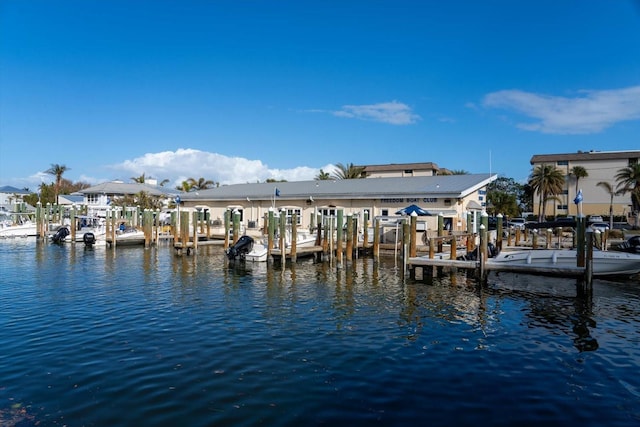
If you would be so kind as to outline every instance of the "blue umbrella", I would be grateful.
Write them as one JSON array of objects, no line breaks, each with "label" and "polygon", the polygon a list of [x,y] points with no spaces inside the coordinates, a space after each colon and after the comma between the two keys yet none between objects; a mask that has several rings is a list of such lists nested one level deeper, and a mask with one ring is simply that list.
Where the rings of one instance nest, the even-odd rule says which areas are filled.
[{"label": "blue umbrella", "polygon": [[412,204],[396,212],[397,215],[410,215],[415,212],[418,216],[430,216],[429,212],[422,208],[416,205]]}]

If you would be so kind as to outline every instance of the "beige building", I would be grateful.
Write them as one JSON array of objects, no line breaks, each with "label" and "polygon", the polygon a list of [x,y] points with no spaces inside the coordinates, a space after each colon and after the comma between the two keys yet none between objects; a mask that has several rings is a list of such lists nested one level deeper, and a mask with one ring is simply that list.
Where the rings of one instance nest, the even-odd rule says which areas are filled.
[{"label": "beige building", "polygon": [[[611,199],[610,195],[603,187],[596,185],[600,182],[609,182],[615,190],[617,184],[614,177],[619,170],[640,161],[640,151],[595,151],[583,152],[579,151],[575,153],[534,155],[530,161],[533,169],[544,164],[553,165],[565,175],[565,190],[559,195],[560,201],[553,202],[553,209],[547,206],[547,215],[577,215],[577,207],[574,201],[576,194],[576,180],[571,174],[572,168],[579,166],[584,168],[589,175],[578,180],[578,189],[582,189],[583,197],[583,214],[608,216]],[[631,195],[627,194],[613,197],[613,210],[614,216],[626,216],[630,221],[631,209]],[[538,204],[534,202],[534,213],[538,213]],[[537,200],[536,194],[533,201]]]},{"label": "beige building", "polygon": [[237,184],[181,194],[182,208],[206,210],[214,223],[221,225],[228,210],[240,214],[241,227],[247,231],[259,229],[263,224],[263,219],[270,209],[287,216],[289,224],[295,213],[298,228],[309,228],[315,225],[312,221],[320,217],[335,217],[339,209],[345,216],[352,215],[362,219],[366,213],[370,220],[380,217],[389,218],[400,216],[399,211],[411,205],[415,205],[425,210],[427,214],[419,218],[425,229],[436,230],[439,216],[443,216],[446,228],[453,230],[466,230],[467,218],[471,217],[473,229],[477,229],[486,201],[486,189],[488,184],[496,179],[497,175],[481,174],[378,178]]},{"label": "beige building", "polygon": [[424,162],[422,163],[385,164],[383,165],[373,165],[359,166],[364,168],[363,175],[364,178],[379,178],[402,177],[433,176],[443,174],[441,169],[434,163],[430,162]]}]

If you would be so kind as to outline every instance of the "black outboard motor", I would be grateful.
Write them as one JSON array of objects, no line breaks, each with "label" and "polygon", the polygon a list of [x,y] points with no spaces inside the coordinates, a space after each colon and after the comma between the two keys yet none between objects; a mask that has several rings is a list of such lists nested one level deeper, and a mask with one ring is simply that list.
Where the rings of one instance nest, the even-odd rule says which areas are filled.
[{"label": "black outboard motor", "polygon": [[[461,260],[474,261],[478,260],[478,248],[476,247],[473,251],[467,254],[463,255],[457,257],[457,260]],[[493,243],[489,242],[487,245],[487,249],[488,257],[492,258],[496,257],[499,253],[499,249]]]},{"label": "black outboard motor", "polygon": [[254,243],[254,239],[249,236],[245,235],[240,237],[236,243],[227,250],[227,255],[228,259],[233,260],[237,258],[244,259],[245,255],[251,251]]},{"label": "black outboard motor", "polygon": [[60,227],[56,232],[51,238],[54,243],[63,243],[65,238],[70,234],[69,229],[66,227]]},{"label": "black outboard motor", "polygon": [[96,241],[96,239],[94,233],[90,232],[86,232],[83,236],[83,241],[85,245],[85,246],[90,247],[94,245]]},{"label": "black outboard motor", "polygon": [[621,251],[633,253],[640,253],[640,235],[638,236],[634,236],[616,246],[616,249]]}]

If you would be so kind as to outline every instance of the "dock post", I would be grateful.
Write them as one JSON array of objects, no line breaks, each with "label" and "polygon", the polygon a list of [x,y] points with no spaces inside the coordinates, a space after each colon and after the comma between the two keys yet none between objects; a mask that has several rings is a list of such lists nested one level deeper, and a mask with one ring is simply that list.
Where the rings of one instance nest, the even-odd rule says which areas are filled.
[{"label": "dock post", "polygon": [[353,258],[353,218],[353,214],[349,213],[346,220],[346,260],[347,264],[350,264]]},{"label": "dock post", "polygon": [[377,262],[379,259],[380,237],[380,220],[381,219],[378,218],[374,219],[374,221],[373,252],[374,262]]},{"label": "dock post", "polygon": [[402,232],[403,236],[402,243],[403,241],[402,250],[403,270],[403,274],[406,274],[407,270],[409,257],[410,235],[410,224],[407,220],[403,221]]},{"label": "dock post", "polygon": [[499,252],[502,251],[503,245],[503,216],[500,212],[497,216],[496,245]]},{"label": "dock post", "polygon": [[[322,222],[320,217],[316,217],[317,222],[317,226],[316,233],[317,234],[316,241],[316,245],[319,246],[323,243],[322,238]],[[323,247],[323,251],[316,254],[316,261],[320,262],[322,259],[322,254],[324,251],[324,244]]]},{"label": "dock post", "polygon": [[484,225],[485,224],[481,224],[479,228],[480,228],[480,247],[478,248],[479,262],[479,278],[481,283],[485,284],[487,277],[485,267],[485,263],[487,255],[487,231]]},{"label": "dock post", "polygon": [[546,249],[551,249],[552,245],[552,235],[553,231],[551,228],[547,228],[545,236],[546,236]]},{"label": "dock post", "polygon": [[[437,234],[438,238],[443,237],[444,233],[444,215],[441,211],[438,215]],[[443,251],[442,246],[442,239],[438,239],[438,245],[437,250],[439,254]]]},{"label": "dock post", "polygon": [[231,216],[231,212],[228,208],[224,213],[224,248],[225,250],[229,248],[229,236],[230,226]]},{"label": "dock post", "polygon": [[[234,244],[238,241],[240,232],[240,214],[238,210],[234,208],[233,215],[233,220],[232,224],[233,224],[232,230],[233,240],[233,244]],[[194,228],[198,226],[194,222]]]},{"label": "dock post", "polygon": [[577,237],[577,267],[585,267],[585,217],[581,215],[577,219],[577,225],[576,229]]},{"label": "dock post", "polygon": [[585,278],[585,284],[588,292],[591,292],[592,288],[593,268],[593,257],[594,235],[593,231],[590,226],[586,231],[586,255]]},{"label": "dock post", "polygon": [[76,221],[76,206],[74,203],[71,207],[70,212],[70,220],[71,240],[72,244],[75,244],[77,226]]},{"label": "dock post", "polygon": [[295,263],[297,260],[297,214],[293,212],[291,220],[291,244],[290,255],[292,263]]},{"label": "dock post", "polygon": [[286,231],[286,213],[284,209],[281,209],[279,213],[279,247],[281,254],[281,260],[283,268],[286,264],[286,241],[285,237]]},{"label": "dock post", "polygon": [[415,211],[410,214],[410,228],[409,235],[410,239],[409,248],[409,257],[416,257],[417,253],[417,214]]},{"label": "dock post", "polygon": [[342,239],[343,217],[343,209],[338,209],[337,213],[336,236],[336,263],[338,268],[342,267]]},{"label": "dock post", "polygon": [[363,228],[364,232],[363,241],[363,249],[366,250],[368,246],[368,230],[369,224],[368,226],[369,218],[369,211],[365,209],[363,217]]},{"label": "dock post", "polygon": [[537,249],[538,239],[538,231],[537,229],[533,229],[532,232],[532,248],[533,250]]},{"label": "dock post", "polygon": [[451,237],[450,244],[450,259],[452,260],[456,260],[457,256],[457,244],[456,237],[452,235]]},{"label": "dock post", "polygon": [[272,251],[274,247],[275,224],[274,211],[271,206],[268,211],[267,228],[267,258],[268,262],[273,262],[273,258]]}]

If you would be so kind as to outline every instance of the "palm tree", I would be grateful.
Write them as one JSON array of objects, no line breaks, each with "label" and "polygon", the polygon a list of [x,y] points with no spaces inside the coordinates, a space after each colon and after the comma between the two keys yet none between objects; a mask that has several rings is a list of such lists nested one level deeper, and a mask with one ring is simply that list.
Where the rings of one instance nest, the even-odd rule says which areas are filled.
[{"label": "palm tree", "polygon": [[181,185],[177,186],[176,187],[177,190],[185,192],[190,192],[192,189],[192,184],[187,180],[183,181],[182,181]]},{"label": "palm tree", "polygon": [[635,215],[635,225],[639,225],[640,207],[640,163],[635,163],[619,170],[615,176],[617,184],[617,190],[622,194],[631,193],[632,210]]},{"label": "palm tree", "polygon": [[143,174],[138,177],[131,177],[130,179],[137,183],[144,184],[145,182],[145,173],[141,173]]},{"label": "palm tree", "polygon": [[585,167],[579,166],[574,166],[569,172],[569,177],[572,177],[575,181],[575,193],[577,196],[579,189],[579,181],[581,178],[585,178],[589,175]]},{"label": "palm tree", "polygon": [[337,179],[356,179],[363,178],[363,173],[366,167],[360,166],[356,166],[352,163],[345,165],[339,162],[336,166],[337,170],[332,175]]},{"label": "palm tree", "polygon": [[51,164],[51,166],[45,173],[55,176],[55,192],[54,197],[55,203],[58,203],[58,197],[63,174],[70,169],[64,165],[55,164]]},{"label": "palm tree", "polygon": [[575,191],[577,195],[579,188],[579,181],[581,178],[585,178],[589,175],[585,167],[579,166],[575,166],[570,170],[569,175],[575,179]]},{"label": "palm tree", "polygon": [[216,184],[215,182],[211,180],[206,180],[205,178],[201,177],[197,180],[193,178],[188,178],[187,182],[189,182],[191,186],[191,190],[195,191],[200,190],[208,189],[213,187],[217,185]]},{"label": "palm tree", "polygon": [[324,171],[321,168],[318,174],[314,179],[317,180],[330,180],[332,179],[330,173]]},{"label": "palm tree", "polygon": [[552,199],[552,197],[562,192],[564,181],[564,174],[554,166],[545,164],[543,164],[536,167],[529,179],[529,184],[539,196],[539,220],[542,221],[546,215],[546,209],[547,201]]},{"label": "palm tree", "polygon": [[612,230],[613,228],[613,202],[614,196],[623,194],[616,190],[610,182],[605,181],[601,181],[596,184],[597,186],[601,187],[609,194],[610,198],[609,216],[610,220],[609,229]]},{"label": "palm tree", "polygon": [[451,175],[468,175],[469,173],[469,172],[463,169],[453,169],[455,170],[451,170]]}]

